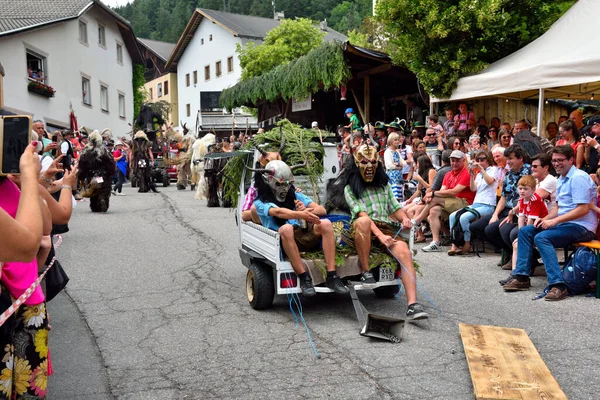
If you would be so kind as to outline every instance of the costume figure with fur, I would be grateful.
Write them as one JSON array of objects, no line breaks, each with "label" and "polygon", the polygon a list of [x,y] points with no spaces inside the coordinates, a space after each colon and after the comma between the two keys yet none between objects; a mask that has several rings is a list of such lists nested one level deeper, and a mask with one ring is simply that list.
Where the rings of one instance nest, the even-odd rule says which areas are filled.
[{"label": "costume figure with fur", "polygon": [[192,146],[192,155],[191,159],[192,177],[191,181],[192,185],[196,187],[196,193],[195,198],[201,200],[208,200],[208,185],[204,175],[204,168],[205,162],[204,158],[209,151],[209,146],[216,144],[216,138],[214,134],[208,133],[197,139],[195,141]]},{"label": "costume figure with fur", "polygon": [[184,123],[183,130],[183,134],[178,144],[178,158],[180,162],[177,167],[178,174],[177,177],[177,190],[185,190],[188,183],[191,183],[191,190],[195,190],[195,183],[192,182],[191,163],[193,148],[193,144],[195,140],[194,136],[189,134],[189,132]]},{"label": "costume figure with fur", "polygon": [[78,165],[78,181],[83,189],[82,196],[90,198],[90,207],[93,212],[106,212],[109,207],[109,201],[111,194],[111,187],[112,179],[116,172],[116,168],[113,156],[103,144],[102,137],[98,131],[93,131],[88,138],[88,142],[80,154]]},{"label": "costume figure with fur", "polygon": [[370,253],[376,248],[383,252],[392,254],[399,262],[397,268],[401,268],[401,279],[406,292],[408,306],[407,317],[413,319],[429,318],[422,305],[416,302],[416,276],[411,251],[405,242],[396,239],[397,233],[401,227],[405,228],[412,228],[412,223],[393,194],[392,188],[388,183],[388,178],[379,159],[379,154],[376,147],[371,145],[367,142],[351,148],[353,157],[346,163],[344,170],[339,179],[327,186],[333,190],[330,200],[332,204],[341,202],[339,190],[343,187],[344,202],[351,215],[351,221],[352,229],[347,242],[356,249],[362,272],[361,280],[364,285],[373,285],[377,283],[370,270]]},{"label": "costume figure with fur", "polygon": [[[223,176],[222,172],[230,158],[224,158],[206,159],[205,157],[204,166],[204,178],[206,182],[208,190],[208,196],[207,207],[218,207],[221,205],[224,207],[229,207],[230,203],[224,197],[222,200],[222,204],[220,204],[219,197],[219,192],[222,187],[222,182]],[[208,155],[212,153],[223,153],[223,147],[220,143],[210,147]]]},{"label": "costume figure with fur", "polygon": [[138,131],[134,137],[132,145],[132,153],[133,163],[132,161],[133,174],[138,186],[138,192],[147,192],[150,190],[157,192],[156,186],[151,177],[152,161],[150,154],[152,147],[152,142],[150,142],[146,134],[142,131]]}]

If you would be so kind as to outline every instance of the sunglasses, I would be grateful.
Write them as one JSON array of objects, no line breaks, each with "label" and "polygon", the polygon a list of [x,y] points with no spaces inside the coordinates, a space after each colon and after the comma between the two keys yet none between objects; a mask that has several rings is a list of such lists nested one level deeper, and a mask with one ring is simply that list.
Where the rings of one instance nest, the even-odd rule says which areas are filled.
[{"label": "sunglasses", "polygon": [[487,161],[487,158],[483,157],[478,157],[480,158],[476,158],[476,161]]}]

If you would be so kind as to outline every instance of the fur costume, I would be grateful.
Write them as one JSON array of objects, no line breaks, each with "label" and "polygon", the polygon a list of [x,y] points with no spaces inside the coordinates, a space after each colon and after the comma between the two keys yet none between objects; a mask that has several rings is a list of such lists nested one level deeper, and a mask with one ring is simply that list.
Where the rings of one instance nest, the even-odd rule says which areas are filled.
[{"label": "fur costume", "polygon": [[197,185],[195,198],[201,200],[206,200],[208,197],[208,185],[204,176],[204,158],[208,151],[209,146],[216,144],[216,138],[214,134],[207,134],[201,138],[196,139],[192,147],[191,167],[192,169],[192,185]]},{"label": "fur costume", "polygon": [[[231,206],[227,200],[223,199],[223,204],[220,204],[219,193],[222,187],[222,181],[223,177],[222,173],[223,169],[229,160],[228,158],[220,158],[218,159],[205,159],[204,164],[204,179],[206,182],[208,190],[208,196],[207,207],[218,207],[221,205],[225,208]],[[218,144],[209,148],[211,151],[207,154],[215,153],[219,153],[223,152],[222,145]]]},{"label": "fur costume", "polygon": [[195,138],[191,135],[182,135],[179,141],[179,149],[178,158],[180,162],[177,167],[178,174],[177,177],[177,184],[178,188],[186,189],[188,182],[192,184],[192,190],[196,189],[191,177],[191,160],[194,142]]},{"label": "fur costume", "polygon": [[[112,179],[116,172],[116,168],[113,156],[103,145],[102,137],[98,131],[93,131],[90,135],[87,143],[80,155],[78,165],[78,179],[80,186],[84,189],[82,195],[90,198],[90,207],[93,212],[106,212],[109,207],[109,201],[111,194],[111,187]],[[102,178],[102,182],[98,184],[98,178]]]},{"label": "fur costume", "polygon": [[151,171],[152,167],[150,164],[151,160],[149,154],[149,150],[152,146],[152,142],[149,141],[147,136],[143,131],[139,131],[135,134],[132,146],[132,150],[133,160],[132,165],[133,171],[133,175],[137,182],[138,188],[139,186],[138,192],[147,192],[150,190],[157,191],[154,183],[151,177]]},{"label": "fur costume", "polygon": [[150,134],[150,139],[148,140],[154,141],[156,138],[155,119],[159,126],[162,126],[165,122],[161,115],[155,112],[147,105],[143,105],[135,121],[135,125],[139,126],[146,133]]}]

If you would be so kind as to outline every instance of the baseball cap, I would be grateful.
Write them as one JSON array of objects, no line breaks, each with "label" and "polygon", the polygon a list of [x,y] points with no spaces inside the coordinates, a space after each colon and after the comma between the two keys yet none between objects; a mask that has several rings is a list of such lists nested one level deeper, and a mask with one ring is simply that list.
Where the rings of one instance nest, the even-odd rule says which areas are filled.
[{"label": "baseball cap", "polygon": [[451,152],[450,158],[456,158],[463,159],[465,156],[463,152],[459,150],[455,150]]},{"label": "baseball cap", "polygon": [[592,126],[598,124],[600,124],[600,115],[596,115],[594,116],[593,116],[589,119],[587,124],[588,126]]},{"label": "baseball cap", "polygon": [[347,108],[344,113],[344,115],[348,113],[354,113],[354,112],[353,108]]}]

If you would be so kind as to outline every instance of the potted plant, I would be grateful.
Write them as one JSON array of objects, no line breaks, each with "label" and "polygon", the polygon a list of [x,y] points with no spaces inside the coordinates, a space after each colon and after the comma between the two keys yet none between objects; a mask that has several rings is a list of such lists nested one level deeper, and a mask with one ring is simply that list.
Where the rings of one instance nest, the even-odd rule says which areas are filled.
[{"label": "potted plant", "polygon": [[50,86],[34,80],[30,80],[28,84],[28,91],[47,97],[54,97],[56,90]]}]

